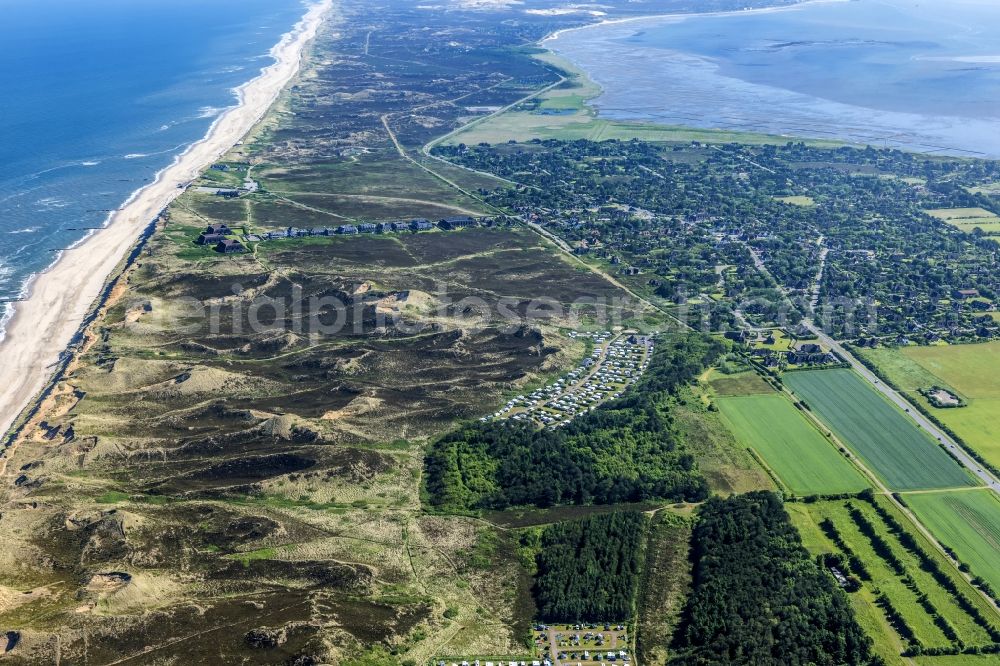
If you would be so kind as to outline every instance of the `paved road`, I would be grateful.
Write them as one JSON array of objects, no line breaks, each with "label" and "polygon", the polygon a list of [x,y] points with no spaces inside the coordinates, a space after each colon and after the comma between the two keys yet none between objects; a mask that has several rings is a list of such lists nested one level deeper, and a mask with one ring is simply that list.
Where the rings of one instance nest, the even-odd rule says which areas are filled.
[{"label": "paved road", "polygon": [[857,372],[877,390],[906,412],[915,423],[933,437],[943,443],[952,454],[968,469],[994,491],[1000,493],[1000,481],[974,459],[946,433],[929,420],[901,395],[882,381],[839,343],[815,326],[811,320],[803,322],[818,336],[820,342],[843,357],[852,367]]},{"label": "paved road", "polygon": [[[1000,493],[1000,481],[967,453],[954,439],[935,425],[904,397],[881,380],[859,360],[839,343],[820,329],[810,316],[802,321],[817,337],[821,343],[837,353],[849,363],[855,371],[877,390],[900,408],[921,428],[944,445],[964,467],[995,492]],[[821,247],[820,267],[811,291],[813,298],[810,307],[814,311],[818,301],[820,282],[828,251],[823,245],[823,236],[817,242]],[[748,246],[756,267],[763,273],[770,276],[765,264],[753,249]],[[781,291],[787,296],[787,289],[780,287]]]}]

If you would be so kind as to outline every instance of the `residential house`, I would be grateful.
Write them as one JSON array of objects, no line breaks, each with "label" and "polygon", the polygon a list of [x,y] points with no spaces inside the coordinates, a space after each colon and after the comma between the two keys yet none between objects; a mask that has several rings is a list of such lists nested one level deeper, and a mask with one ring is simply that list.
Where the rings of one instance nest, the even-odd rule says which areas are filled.
[{"label": "residential house", "polygon": [[467,216],[455,216],[442,219],[437,223],[439,227],[445,230],[451,230],[473,226],[477,224],[474,218]]},{"label": "residential house", "polygon": [[963,300],[977,297],[980,295],[978,289],[957,289],[952,291],[952,295],[954,299]]},{"label": "residential house", "polygon": [[234,239],[227,239],[229,238],[219,241],[215,248],[216,251],[225,254],[231,254],[244,252],[246,249],[240,242]]},{"label": "residential house", "polygon": [[196,242],[200,245],[211,245],[217,243],[227,238],[224,234],[210,233],[202,233],[198,238]]}]

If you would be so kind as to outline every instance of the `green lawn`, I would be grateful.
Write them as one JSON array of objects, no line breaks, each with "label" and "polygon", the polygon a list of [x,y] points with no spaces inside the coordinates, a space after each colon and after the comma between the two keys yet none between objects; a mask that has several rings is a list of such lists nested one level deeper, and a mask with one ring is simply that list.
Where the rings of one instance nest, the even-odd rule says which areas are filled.
[{"label": "green lawn", "polygon": [[904,498],[907,504],[942,544],[954,550],[960,560],[969,565],[974,575],[982,576],[995,590],[1000,591],[1000,499],[989,489],[971,491],[906,494]]},{"label": "green lawn", "polygon": [[794,493],[801,495],[859,492],[869,485],[864,478],[834,447],[823,435],[812,426],[784,396],[778,394],[720,398],[717,402],[725,422],[740,442],[758,453],[786,486]]},{"label": "green lawn", "polygon": [[811,410],[830,427],[840,440],[852,448],[877,475],[893,490],[937,489],[975,485],[973,478],[941,449],[934,440],[852,370],[848,369],[789,372],[783,376],[784,383],[808,404]]},{"label": "green lawn", "polygon": [[[982,344],[933,346],[864,350],[863,355],[873,362],[884,376],[929,410],[941,421],[950,428],[969,446],[994,465],[1000,467],[1000,382],[995,381],[1000,375],[1000,342]],[[917,390],[940,384],[956,393],[965,400],[967,406],[959,408],[934,408]]]}]

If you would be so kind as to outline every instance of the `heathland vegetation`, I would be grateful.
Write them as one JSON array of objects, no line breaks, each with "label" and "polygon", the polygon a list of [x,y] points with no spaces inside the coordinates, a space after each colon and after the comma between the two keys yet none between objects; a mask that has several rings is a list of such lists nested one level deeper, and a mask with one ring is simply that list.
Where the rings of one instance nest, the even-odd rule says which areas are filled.
[{"label": "heathland vegetation", "polygon": [[[340,23],[320,35],[305,73],[265,123],[168,208],[89,329],[60,379],[8,450],[0,535],[0,618],[16,663],[337,663],[354,666],[543,660],[529,629],[544,619],[627,624],[640,664],[866,664],[918,653],[920,666],[944,666],[995,649],[998,615],[983,595],[998,588],[996,502],[898,412],[846,371],[779,373],[711,333],[764,324],[790,350],[821,267],[818,304],[834,309],[826,330],[847,335],[851,305],[874,312],[857,333],[866,342],[986,340],[999,330],[988,310],[998,290],[995,241],[923,212],[959,209],[1000,210],[987,184],[1000,174],[995,163],[800,143],[594,121],[587,129],[659,141],[538,141],[430,149],[453,129],[504,107],[558,126],[560,108],[581,113],[583,99],[560,85],[561,70],[521,45],[589,17],[527,10],[516,3],[457,3],[447,12],[376,0],[340,3]],[[563,426],[543,429],[479,420],[508,398],[577,366],[590,349],[575,331],[607,328],[586,300],[614,304],[622,327],[660,331],[651,364],[627,392]],[[308,235],[257,242],[258,232],[453,216],[490,216],[490,223],[450,232]],[[894,489],[949,488],[900,496],[959,561],[953,563],[889,496],[876,495],[806,411],[810,410]],[[242,237],[248,252],[225,256],[193,243],[199,232],[221,221]],[[342,315],[343,327],[329,334],[285,302],[332,297],[347,307],[316,317],[325,326]],[[976,374],[974,358],[946,382],[977,404],[991,377]],[[517,321],[498,321],[466,303],[509,303]],[[613,1],[602,8],[611,18],[648,13],[648,4]],[[741,0],[682,1],[683,9],[734,9]],[[247,326],[251,308],[274,314],[266,331]],[[536,297],[546,300],[551,317],[524,317]],[[673,314],[703,333],[663,329]],[[217,197],[214,187],[238,188],[250,177],[256,189]],[[801,393],[799,407],[778,392],[783,379]],[[524,99],[553,84],[543,100]],[[784,494],[750,492],[779,485]]]}]

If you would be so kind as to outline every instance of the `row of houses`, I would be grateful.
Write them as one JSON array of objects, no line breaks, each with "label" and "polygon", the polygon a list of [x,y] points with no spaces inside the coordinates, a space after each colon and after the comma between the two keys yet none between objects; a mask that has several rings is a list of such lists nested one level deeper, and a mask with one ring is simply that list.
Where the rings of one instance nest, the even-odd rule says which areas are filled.
[{"label": "row of houses", "polygon": [[761,347],[750,349],[750,355],[760,361],[765,367],[776,368],[784,364],[797,366],[808,365],[812,366],[838,364],[842,362],[839,358],[829,351],[824,351],[819,345],[812,343],[803,343],[787,351],[779,351],[771,348]]},{"label": "row of houses", "polygon": [[429,231],[435,228],[450,230],[478,226],[482,223],[487,223],[488,219],[478,219],[467,216],[459,216],[440,219],[436,224],[424,218],[378,223],[347,224],[336,227],[306,228],[289,227],[285,229],[247,235],[246,240],[252,242],[301,237],[368,234],[414,232]]},{"label": "row of houses", "polygon": [[[252,234],[246,234],[242,239],[247,242],[258,242],[290,238],[321,236],[347,235],[428,231],[437,227],[443,230],[454,230],[491,223],[489,218],[478,219],[468,216],[456,216],[442,219],[435,223],[423,218],[382,223],[347,224],[336,227],[309,228],[303,229],[295,227]],[[216,251],[227,254],[242,252],[247,248],[238,240],[229,237],[236,233],[225,224],[209,224],[196,240],[198,245],[213,245]]]}]

